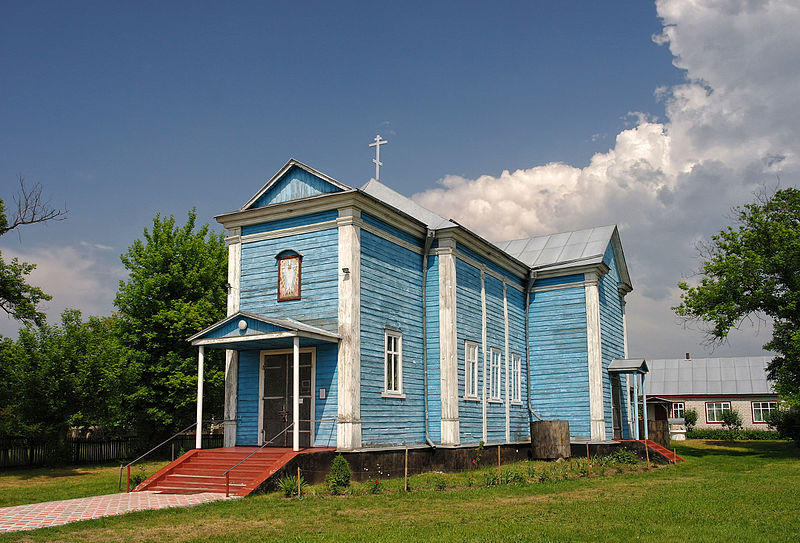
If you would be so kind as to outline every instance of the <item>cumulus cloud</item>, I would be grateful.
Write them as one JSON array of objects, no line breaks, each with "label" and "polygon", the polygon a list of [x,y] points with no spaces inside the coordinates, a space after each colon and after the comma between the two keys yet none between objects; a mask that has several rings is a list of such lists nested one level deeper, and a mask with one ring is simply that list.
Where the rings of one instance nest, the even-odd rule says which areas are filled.
[{"label": "cumulus cloud", "polygon": [[[58,246],[37,248],[29,251],[20,251],[5,247],[0,247],[3,259],[9,261],[15,257],[23,261],[37,264],[36,269],[27,277],[27,282],[39,287],[52,296],[52,301],[43,303],[41,307],[45,312],[50,323],[60,323],[60,314],[67,308],[79,309],[86,315],[107,315],[111,310],[119,280],[126,278],[126,273],[120,264],[116,255],[109,257],[107,247],[93,243],[83,242],[76,246]],[[0,335],[15,337],[21,323],[0,314]]]},{"label": "cumulus cloud", "polygon": [[[664,30],[652,39],[670,49],[675,66],[685,71],[684,84],[654,89],[655,98],[665,102],[666,119],[661,123],[645,113],[631,113],[634,125],[616,135],[613,147],[592,157],[588,166],[579,168],[557,162],[475,179],[446,175],[436,188],[414,195],[415,201],[496,241],[618,223],[636,291],[629,296],[631,353],[647,356],[679,356],[683,350],[696,350],[703,337],[697,332],[681,330],[668,308],[678,302],[677,281],[699,267],[694,244],[726,226],[731,207],[748,202],[761,185],[774,186],[779,177],[783,186],[796,185],[800,166],[795,148],[800,135],[800,109],[796,91],[800,86],[800,34],[795,30],[800,20],[800,6],[787,2],[659,0],[656,4]],[[736,354],[755,354],[770,335],[762,330],[757,336],[747,325],[745,333],[735,334],[729,347],[720,350]]]}]

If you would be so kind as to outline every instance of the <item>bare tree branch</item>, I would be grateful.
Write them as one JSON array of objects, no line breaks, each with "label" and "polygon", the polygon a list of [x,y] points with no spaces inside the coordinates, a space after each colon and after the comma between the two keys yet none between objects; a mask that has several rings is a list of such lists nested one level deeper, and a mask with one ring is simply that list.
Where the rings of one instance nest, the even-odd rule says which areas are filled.
[{"label": "bare tree branch", "polygon": [[43,199],[42,194],[42,188],[40,184],[36,183],[30,188],[26,187],[23,175],[18,177],[20,188],[18,194],[15,194],[13,198],[16,208],[16,212],[11,220],[0,226],[0,235],[4,234],[20,226],[56,220],[65,220],[67,213],[66,208],[62,209],[52,207],[49,202]]}]

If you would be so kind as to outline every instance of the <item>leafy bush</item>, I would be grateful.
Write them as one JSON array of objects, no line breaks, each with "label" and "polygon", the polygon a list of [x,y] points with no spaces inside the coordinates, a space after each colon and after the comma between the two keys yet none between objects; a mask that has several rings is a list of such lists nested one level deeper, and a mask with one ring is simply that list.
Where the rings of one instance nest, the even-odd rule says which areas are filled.
[{"label": "leafy bush", "polygon": [[137,468],[137,471],[130,476],[130,488],[133,489],[147,479],[148,475],[143,465],[139,465]]},{"label": "leafy bush", "polygon": [[698,412],[694,409],[689,409],[684,411],[683,418],[684,418],[685,424],[687,431],[691,431],[695,426],[697,422],[698,418]]},{"label": "leafy bush", "polygon": [[297,477],[289,476],[284,476],[277,483],[279,489],[284,493],[285,497],[289,497],[302,495],[308,484],[302,476]]},{"label": "leafy bush", "polygon": [[686,433],[686,439],[722,440],[730,441],[737,440],[774,440],[780,437],[777,432],[761,430],[746,430],[730,431],[718,429],[696,429]]},{"label": "leafy bush", "polygon": [[733,409],[726,409],[722,411],[721,417],[723,424],[724,428],[729,431],[738,431],[742,429],[743,422],[741,417],[737,410]]},{"label": "leafy bush", "polygon": [[765,418],[770,428],[774,428],[782,438],[794,440],[797,446],[800,447],[800,411],[797,407],[787,408],[782,407],[770,411]]},{"label": "leafy bush", "polygon": [[435,490],[442,491],[446,489],[447,485],[446,481],[443,477],[439,476],[433,479],[433,486]]},{"label": "leafy bush", "polygon": [[329,489],[335,494],[339,494],[351,485],[350,484],[352,474],[350,466],[346,459],[340,453],[333,458],[330,471],[326,476],[325,481]]},{"label": "leafy bush", "polygon": [[634,465],[638,464],[640,460],[633,452],[626,450],[617,450],[611,454],[603,456],[595,456],[592,460],[592,465],[605,466],[615,464]]}]

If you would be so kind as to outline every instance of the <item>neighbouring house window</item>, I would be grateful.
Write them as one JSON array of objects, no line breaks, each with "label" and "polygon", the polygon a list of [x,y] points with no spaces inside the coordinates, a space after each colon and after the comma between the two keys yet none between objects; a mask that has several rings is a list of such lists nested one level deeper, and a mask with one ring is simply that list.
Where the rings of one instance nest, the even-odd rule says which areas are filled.
[{"label": "neighbouring house window", "polygon": [[479,366],[478,361],[478,344],[471,341],[465,341],[465,397],[477,399],[478,395],[478,370]]},{"label": "neighbouring house window", "polygon": [[732,409],[730,402],[706,402],[706,421],[710,423],[722,422],[722,415],[723,411]]},{"label": "neighbouring house window", "polygon": [[278,302],[296,300],[301,299],[301,257],[297,254],[291,254],[278,257]]},{"label": "neighbouring house window", "polygon": [[385,389],[386,393],[402,394],[402,333],[386,329],[385,334]]},{"label": "neighbouring house window", "polygon": [[765,423],[767,415],[773,410],[777,409],[777,402],[773,401],[769,401],[759,402],[752,402],[753,423]]},{"label": "neighbouring house window", "polygon": [[491,348],[491,353],[489,377],[489,391],[490,399],[495,400],[502,400],[501,389],[501,352],[499,349]]},{"label": "neighbouring house window", "polygon": [[521,402],[521,356],[517,354],[511,354],[511,391],[512,401]]},{"label": "neighbouring house window", "polygon": [[685,402],[672,402],[671,418],[681,418],[684,416],[685,406]]}]

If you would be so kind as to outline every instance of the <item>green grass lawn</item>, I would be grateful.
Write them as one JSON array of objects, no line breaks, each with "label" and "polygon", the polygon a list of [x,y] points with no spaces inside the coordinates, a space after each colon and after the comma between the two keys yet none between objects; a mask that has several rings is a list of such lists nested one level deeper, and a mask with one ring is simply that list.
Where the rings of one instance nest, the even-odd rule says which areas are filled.
[{"label": "green grass lawn", "polygon": [[[643,472],[617,472],[617,468],[608,468],[603,476],[569,478],[565,480],[485,487],[483,472],[474,472],[473,486],[463,486],[468,474],[417,476],[412,482],[413,493],[400,492],[397,481],[389,482],[382,493],[370,494],[360,482],[353,496],[316,495],[299,500],[272,494],[181,509],[140,512],[29,532],[19,532],[0,536],[0,541],[310,541],[385,542],[430,541],[714,541],[797,541],[800,537],[800,450],[785,442],[747,442],[729,443],[694,441],[677,444],[677,450],[688,462]],[[456,489],[437,491],[443,481]],[[546,469],[564,469],[552,463]],[[525,472],[525,464],[513,467]],[[7,487],[5,474],[0,480]]]},{"label": "green grass lawn", "polygon": [[[9,469],[0,474],[0,507],[92,496],[115,493],[118,491],[120,468],[116,466],[73,466],[53,468]],[[140,472],[140,465],[147,474],[152,474],[168,462],[145,462],[132,468],[132,477]],[[123,472],[122,486],[124,490],[126,479]]]}]

